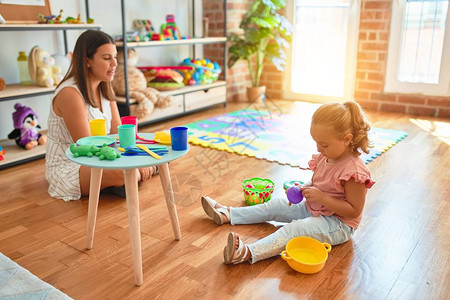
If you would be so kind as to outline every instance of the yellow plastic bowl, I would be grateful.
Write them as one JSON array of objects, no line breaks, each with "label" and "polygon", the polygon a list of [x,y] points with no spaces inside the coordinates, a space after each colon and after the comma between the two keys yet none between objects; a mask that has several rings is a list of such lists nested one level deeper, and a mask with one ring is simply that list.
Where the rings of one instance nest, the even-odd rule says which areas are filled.
[{"label": "yellow plastic bowl", "polygon": [[287,262],[289,266],[300,273],[311,274],[321,271],[324,266],[332,247],[329,243],[323,243],[311,237],[302,236],[291,239],[286,246],[286,250],[281,253],[281,258]]}]

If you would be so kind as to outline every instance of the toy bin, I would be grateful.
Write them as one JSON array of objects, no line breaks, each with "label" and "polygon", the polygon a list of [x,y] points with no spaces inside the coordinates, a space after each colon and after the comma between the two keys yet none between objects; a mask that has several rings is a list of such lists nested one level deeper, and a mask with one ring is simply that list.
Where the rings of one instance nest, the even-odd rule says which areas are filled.
[{"label": "toy bin", "polygon": [[243,180],[242,185],[243,190],[244,194],[244,198],[247,204],[250,205],[261,204],[270,200],[274,190],[274,185],[275,185],[273,181],[269,179],[256,178],[247,179]]}]

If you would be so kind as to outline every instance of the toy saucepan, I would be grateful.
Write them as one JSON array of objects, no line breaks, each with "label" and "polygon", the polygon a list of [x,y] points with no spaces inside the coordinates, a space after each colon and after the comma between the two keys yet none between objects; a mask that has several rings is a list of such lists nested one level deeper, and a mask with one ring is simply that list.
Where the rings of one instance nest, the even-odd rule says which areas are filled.
[{"label": "toy saucepan", "polygon": [[287,262],[289,266],[300,273],[311,274],[321,271],[324,266],[332,247],[329,243],[323,243],[313,238],[305,236],[302,236],[291,239],[286,246],[286,250],[281,253],[281,258]]}]

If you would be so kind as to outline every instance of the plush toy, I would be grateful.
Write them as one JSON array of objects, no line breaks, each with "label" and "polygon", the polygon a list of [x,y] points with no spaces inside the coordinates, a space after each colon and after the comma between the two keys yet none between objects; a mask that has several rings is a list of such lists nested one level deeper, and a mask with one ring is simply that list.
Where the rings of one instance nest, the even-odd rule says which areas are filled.
[{"label": "plush toy", "polygon": [[48,87],[54,86],[59,84],[63,77],[60,68],[54,65],[55,63],[53,58],[49,54],[49,53],[38,46],[34,46],[31,50],[28,57],[29,57],[28,65],[31,79],[39,86]]},{"label": "plush toy", "polygon": [[35,112],[30,108],[26,106],[22,106],[20,103],[16,103],[14,107],[16,111],[12,115],[13,120],[15,129],[8,135],[8,139],[15,139],[17,145],[25,149],[29,150],[33,148],[39,144],[44,145],[47,139],[46,135],[42,135],[36,130],[41,128],[38,124],[38,118]]},{"label": "plush toy", "polygon": [[[144,118],[150,115],[153,111],[154,107],[163,108],[169,106],[172,100],[172,96],[164,96],[157,90],[148,86],[144,75],[136,66],[138,58],[136,51],[132,48],[128,48],[128,84],[129,96],[135,99],[138,103],[136,110],[136,116],[139,118]],[[125,81],[123,61],[123,51],[119,51],[118,56],[118,62],[119,64],[116,69],[116,73],[112,82],[114,92],[119,96],[125,96]]]}]

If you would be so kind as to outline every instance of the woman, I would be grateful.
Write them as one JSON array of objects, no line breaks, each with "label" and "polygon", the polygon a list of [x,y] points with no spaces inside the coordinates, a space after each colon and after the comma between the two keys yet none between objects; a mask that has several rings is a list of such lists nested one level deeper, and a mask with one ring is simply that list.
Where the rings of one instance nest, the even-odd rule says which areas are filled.
[{"label": "woman", "polygon": [[[106,119],[107,134],[117,133],[117,127],[120,123],[120,117],[111,84],[117,65],[117,51],[113,39],[107,34],[101,31],[93,30],[87,30],[78,37],[74,50],[71,64],[68,72],[56,89],[52,100],[48,122],[48,141],[46,147],[46,178],[49,183],[48,191],[51,196],[66,201],[80,199],[81,195],[89,194],[90,176],[90,168],[73,163],[66,157],[65,152],[68,147],[79,139],[91,135],[89,121],[93,119]],[[124,187],[123,170],[104,170],[101,185],[101,189],[108,187]],[[152,177],[157,171],[156,167],[139,168],[138,181],[144,181]]]}]

